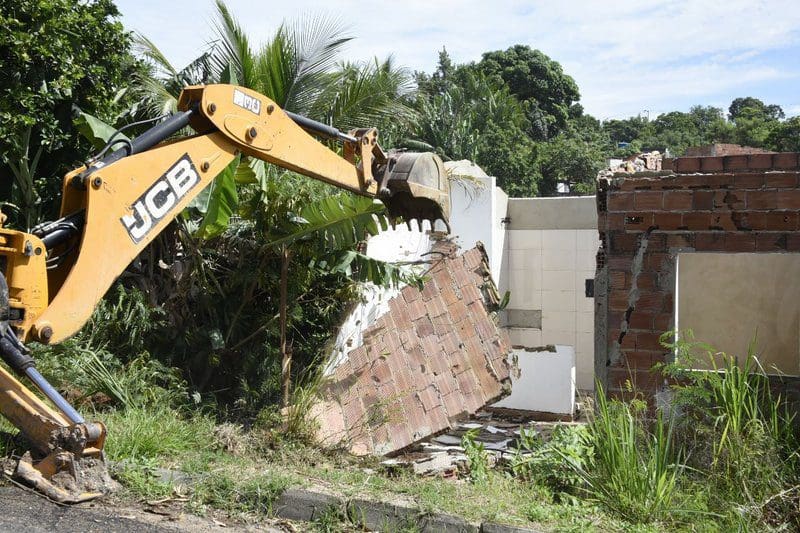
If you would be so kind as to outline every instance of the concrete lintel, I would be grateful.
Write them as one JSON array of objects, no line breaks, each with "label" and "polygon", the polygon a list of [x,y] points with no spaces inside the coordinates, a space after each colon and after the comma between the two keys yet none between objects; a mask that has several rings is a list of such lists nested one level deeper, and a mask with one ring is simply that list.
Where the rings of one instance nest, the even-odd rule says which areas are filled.
[{"label": "concrete lintel", "polygon": [[509,198],[507,215],[510,219],[507,230],[537,230],[574,229],[597,230],[597,224],[596,200],[595,196],[585,196],[581,197],[525,198]]}]

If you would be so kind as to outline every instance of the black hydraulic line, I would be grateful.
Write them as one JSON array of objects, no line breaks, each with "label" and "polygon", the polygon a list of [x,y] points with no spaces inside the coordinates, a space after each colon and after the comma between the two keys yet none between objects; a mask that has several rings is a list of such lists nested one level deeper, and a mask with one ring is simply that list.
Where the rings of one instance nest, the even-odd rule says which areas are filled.
[{"label": "black hydraulic line", "polygon": [[[92,163],[88,169],[75,177],[73,182],[75,186],[83,187],[89,175],[101,168],[117,161],[127,156],[143,152],[162,142],[181,129],[189,125],[190,119],[196,111],[196,106],[191,109],[171,115],[163,121],[127,143],[121,148],[104,157],[99,161]],[[357,138],[342,132],[336,128],[294,113],[286,111],[287,115],[304,130],[319,136],[340,141],[353,142],[358,142]]]},{"label": "black hydraulic line", "polygon": [[168,138],[175,133],[188,125],[194,109],[191,109],[186,111],[173,114],[162,122],[144,132],[139,136],[130,141],[130,146],[126,146],[108,155],[101,160],[103,166],[110,164],[124,157],[145,151]]},{"label": "black hydraulic line", "polygon": [[80,188],[84,187],[88,177],[97,170],[130,155],[143,152],[162,142],[181,129],[189,125],[190,119],[197,108],[193,107],[192,109],[174,114],[134,139],[121,148],[104,157],[99,161],[93,162],[89,168],[73,178],[72,184]]},{"label": "black hydraulic line", "polygon": [[110,148],[116,144],[123,143],[130,147],[131,141],[125,137],[116,138],[117,135],[130,128],[145,124],[159,121],[169,116],[169,113],[161,116],[130,123],[116,130],[107,143],[92,159],[99,159],[103,157]]},{"label": "black hydraulic line", "polygon": [[6,332],[9,328],[8,324],[10,308],[9,305],[9,291],[6,279],[4,274],[0,271],[0,339],[4,336]]},{"label": "black hydraulic line", "polygon": [[65,398],[36,370],[34,361],[28,354],[25,349],[9,329],[0,339],[0,357],[16,372],[29,378],[45,396],[53,402],[56,406],[72,424],[82,424],[86,421]]},{"label": "black hydraulic line", "polygon": [[314,133],[320,136],[336,140],[352,142],[358,142],[357,138],[346,134],[333,127],[314,120],[301,115],[286,111],[286,113],[294,122],[307,131]]},{"label": "black hydraulic line", "polygon": [[41,238],[46,249],[50,250],[72,238],[80,232],[85,222],[85,211],[82,210],[50,223],[40,228],[34,229],[33,233],[37,236]]},{"label": "black hydraulic line", "polygon": [[30,356],[28,351],[8,326],[8,286],[4,275],[0,272],[0,357],[16,374],[27,376],[47,398],[51,400],[56,406],[72,424],[82,424],[86,421],[75,409],[35,368],[35,362]]}]

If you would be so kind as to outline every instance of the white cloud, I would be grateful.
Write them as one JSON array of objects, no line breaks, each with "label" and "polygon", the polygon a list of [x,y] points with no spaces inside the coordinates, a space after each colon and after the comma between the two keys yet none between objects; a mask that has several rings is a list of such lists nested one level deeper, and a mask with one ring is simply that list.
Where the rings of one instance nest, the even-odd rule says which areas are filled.
[{"label": "white cloud", "polygon": [[[786,104],[797,99],[788,93],[800,82],[800,4],[795,0],[665,0],[661,1],[619,0],[612,3],[587,0],[564,2],[497,0],[493,2],[444,0],[406,0],[402,2],[364,2],[342,0],[322,5],[311,0],[286,3],[227,0],[227,4],[255,43],[265,41],[281,21],[306,13],[322,12],[341,17],[356,37],[345,54],[351,60],[393,54],[399,63],[418,70],[432,71],[440,48],[445,45],[456,63],[477,60],[483,52],[522,43],[539,49],[560,62],[579,84],[585,109],[598,117],[625,116],[650,107],[678,108],[690,96],[700,105],[718,98],[723,106],[728,95],[758,94],[758,89],[772,83],[785,84]],[[149,35],[179,65],[197,56],[210,35],[214,9],[211,0],[198,10],[197,1],[174,0],[169,4],[175,16],[163,17],[163,4],[150,0],[117,0],[126,24]]]}]

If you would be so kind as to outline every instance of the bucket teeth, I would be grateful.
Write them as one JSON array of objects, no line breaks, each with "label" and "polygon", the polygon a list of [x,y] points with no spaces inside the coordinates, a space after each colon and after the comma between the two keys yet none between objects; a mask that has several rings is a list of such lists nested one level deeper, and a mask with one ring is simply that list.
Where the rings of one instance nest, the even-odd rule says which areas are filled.
[{"label": "bucket teeth", "polygon": [[439,217],[422,216],[418,217],[411,217],[389,216],[389,224],[392,229],[396,231],[398,224],[404,224],[409,231],[415,231],[424,232],[426,227],[425,221],[431,225],[429,227],[431,232],[440,231],[436,229],[437,222],[441,222],[446,228],[446,232],[450,234],[451,230],[449,222],[443,218]]}]

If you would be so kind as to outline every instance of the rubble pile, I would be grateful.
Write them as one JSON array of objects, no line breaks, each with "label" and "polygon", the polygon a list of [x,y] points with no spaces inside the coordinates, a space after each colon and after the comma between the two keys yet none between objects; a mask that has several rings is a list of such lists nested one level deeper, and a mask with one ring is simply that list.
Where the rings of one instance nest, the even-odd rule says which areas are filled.
[{"label": "rubble pile", "polygon": [[654,151],[647,153],[643,153],[630,156],[624,159],[610,159],[608,162],[608,168],[599,172],[598,178],[609,178],[618,173],[634,173],[648,171],[658,171],[662,170],[662,160],[664,156],[658,151]]},{"label": "rubble pile", "polygon": [[421,476],[457,477],[459,472],[467,470],[467,457],[462,446],[462,438],[470,431],[476,444],[482,444],[487,454],[488,463],[490,467],[512,463],[515,458],[531,454],[521,446],[521,432],[533,432],[544,441],[548,441],[555,425],[566,425],[585,424],[585,421],[573,422],[551,422],[531,421],[529,417],[522,415],[516,417],[505,415],[501,416],[485,411],[479,411],[475,416],[444,433],[430,437],[405,450],[402,454],[382,461],[381,465],[389,470],[405,470]]}]

